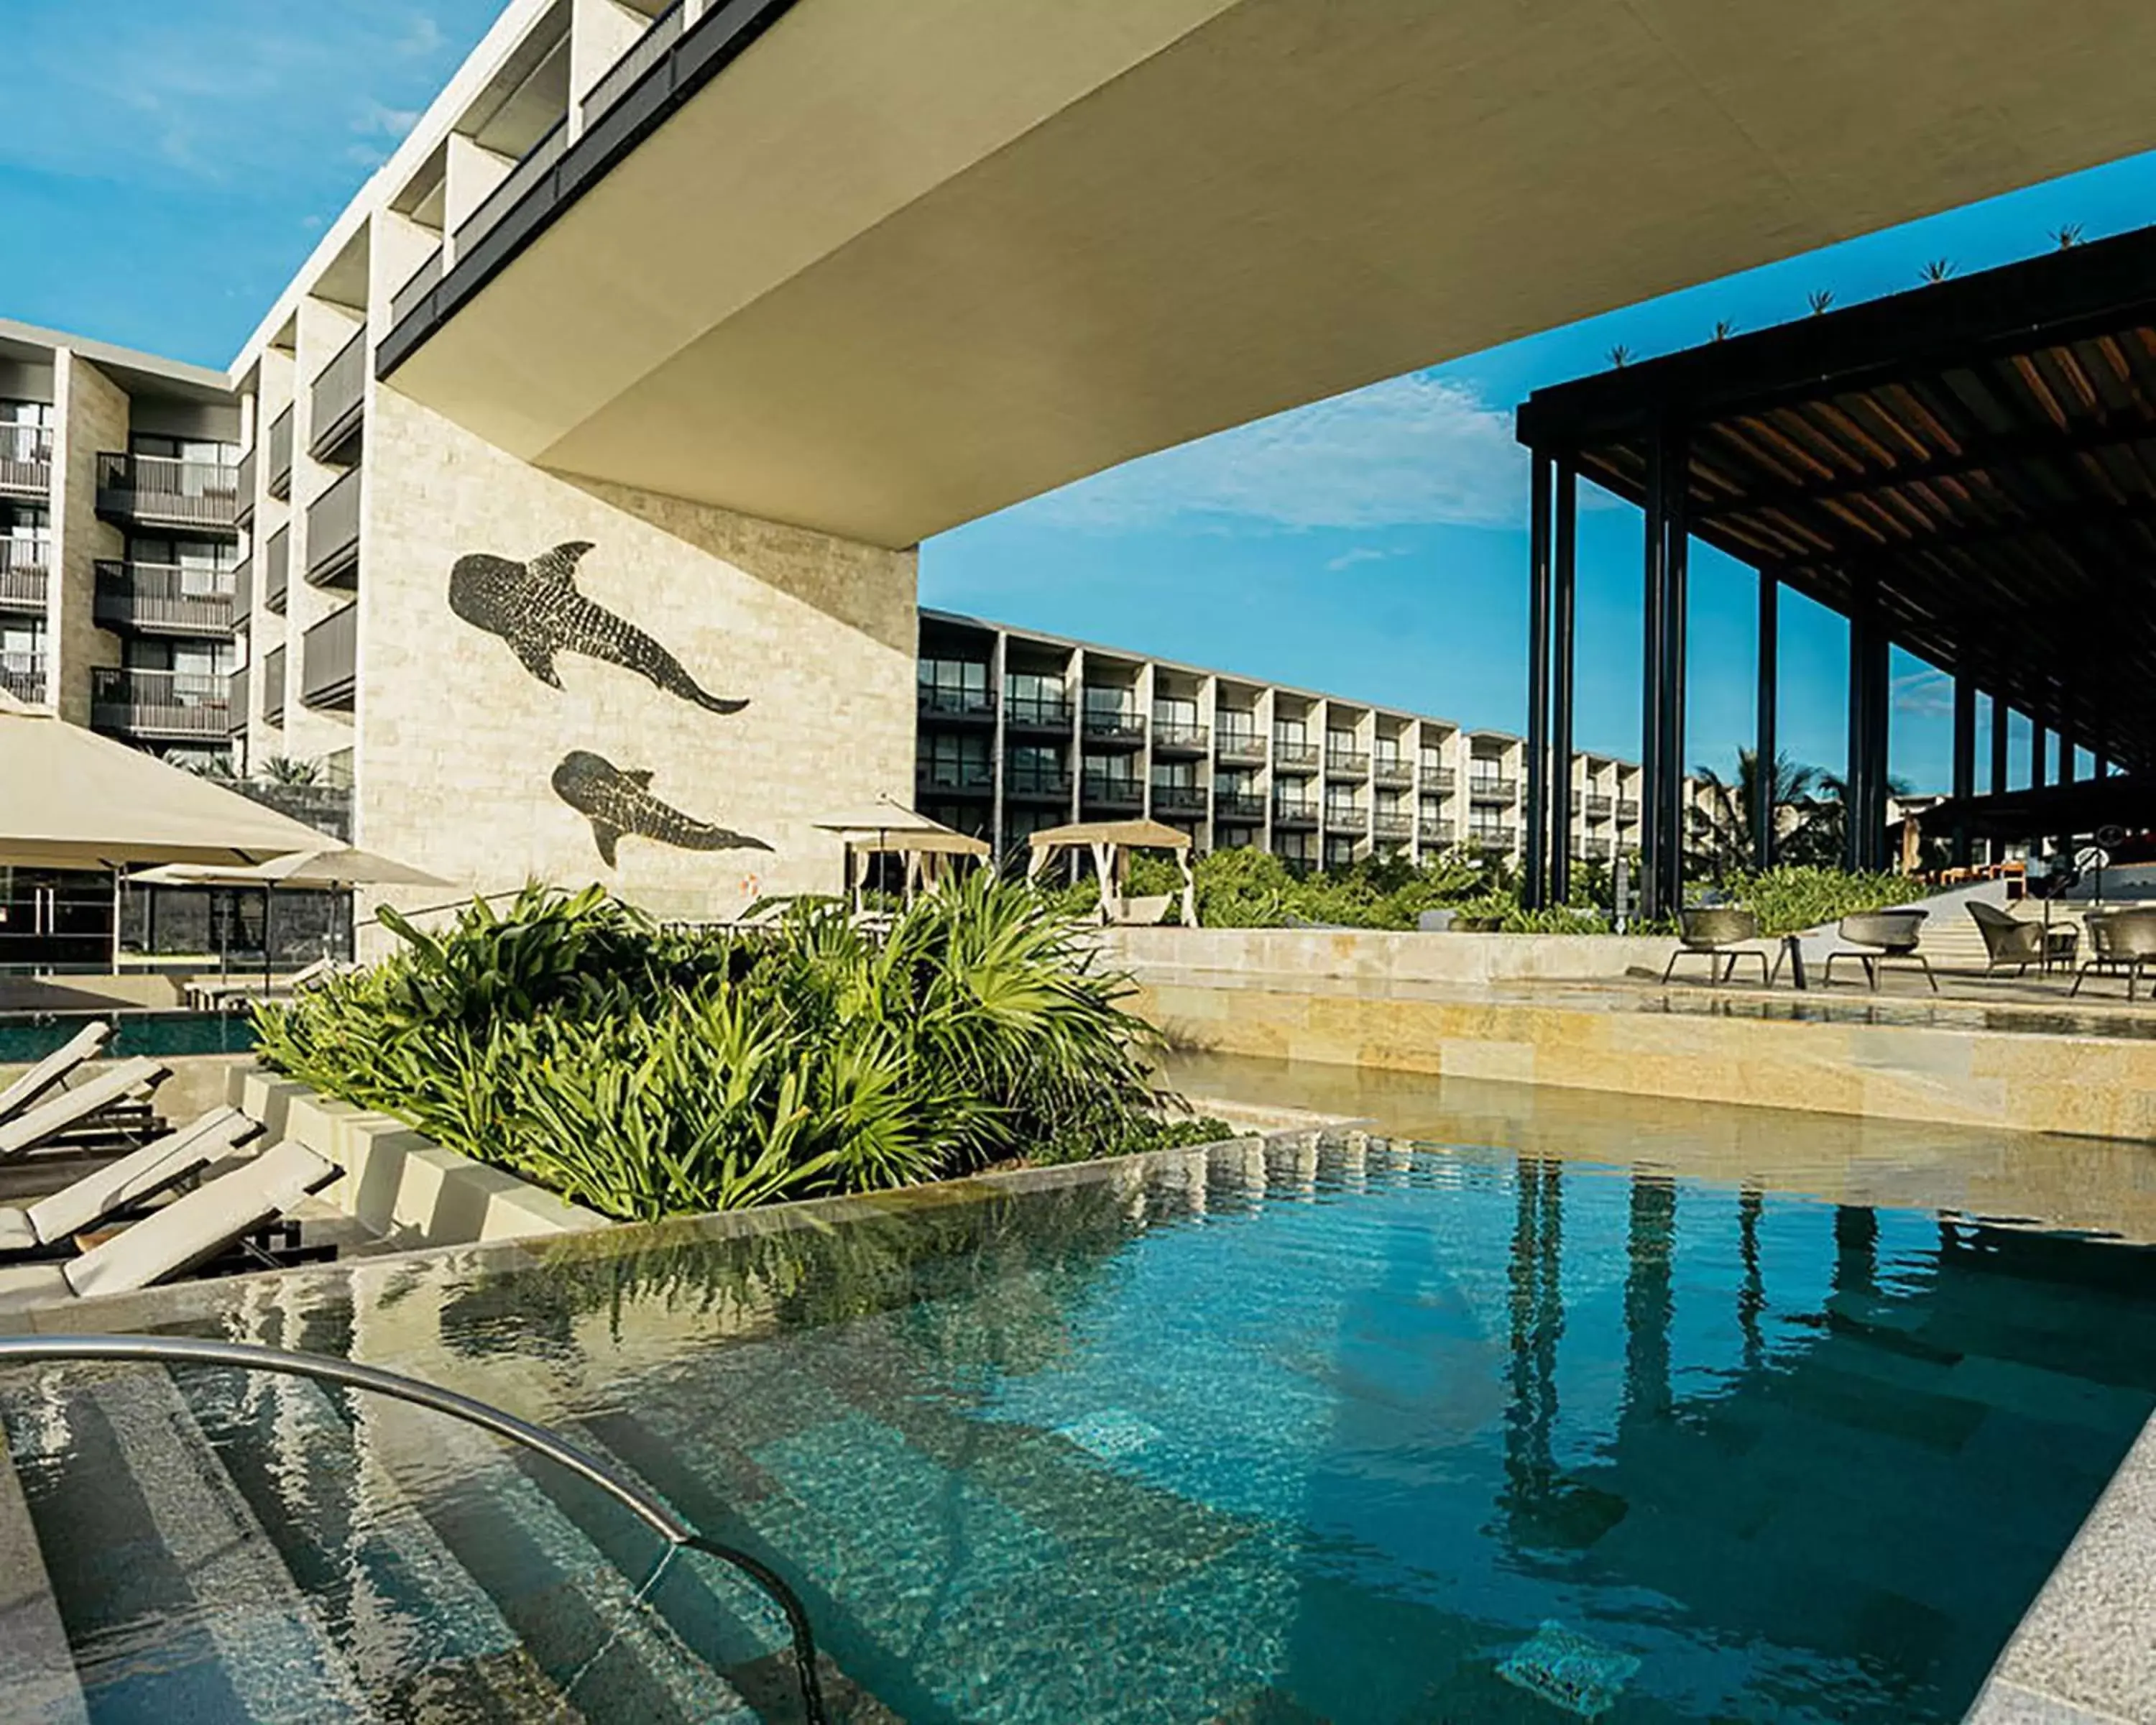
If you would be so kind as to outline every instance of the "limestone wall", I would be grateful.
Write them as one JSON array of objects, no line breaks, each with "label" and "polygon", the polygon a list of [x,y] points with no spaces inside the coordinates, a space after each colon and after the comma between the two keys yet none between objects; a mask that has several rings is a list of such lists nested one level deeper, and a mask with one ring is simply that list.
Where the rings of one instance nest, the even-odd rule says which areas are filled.
[{"label": "limestone wall", "polygon": [[1141,973],[1222,972],[1240,977],[1332,978],[1382,983],[1609,980],[1640,968],[1660,976],[1676,942],[1668,937],[1594,937],[1434,933],[1358,930],[1147,927],[1103,928],[1100,937],[1111,963]]},{"label": "limestone wall", "polygon": [[95,562],[100,558],[117,558],[124,553],[125,536],[95,515],[97,454],[127,449],[130,408],[128,396],[93,364],[64,347],[56,356],[57,394],[51,578],[49,583],[46,644],[49,697],[63,719],[84,726],[90,723],[93,666],[115,666],[121,661],[118,639],[95,624]]},{"label": "limestone wall", "polygon": [[[838,890],[840,846],[814,819],[885,793],[911,803],[913,757],[915,556],[542,471],[382,386],[372,398],[361,588],[356,840],[478,891],[511,889],[531,876],[571,886],[598,880],[662,916],[730,916],[762,893]],[[451,571],[474,555],[496,558],[474,620],[450,608]],[[602,612],[552,610],[562,571],[526,567],[556,547],[589,545],[573,562],[574,592]],[[606,798],[628,826],[611,867],[575,798]],[[745,706],[723,712],[699,703],[695,691]],[[580,763],[566,796],[558,782],[572,754]],[[634,830],[667,824],[679,812],[670,839]],[[417,891],[405,903],[444,896]]]}]

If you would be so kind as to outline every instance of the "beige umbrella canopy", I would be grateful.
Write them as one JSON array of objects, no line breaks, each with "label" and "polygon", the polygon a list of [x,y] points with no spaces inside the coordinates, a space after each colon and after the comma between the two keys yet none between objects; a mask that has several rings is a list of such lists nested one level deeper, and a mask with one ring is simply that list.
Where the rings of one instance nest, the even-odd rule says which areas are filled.
[{"label": "beige umbrella canopy", "polygon": [[94,870],[136,863],[184,862],[248,865],[276,856],[322,846],[322,834],[220,786],[40,710],[11,701],[0,707],[0,865]]},{"label": "beige umbrella canopy", "polygon": [[454,884],[409,865],[354,847],[317,845],[247,866],[180,863],[149,869],[130,877],[131,884],[316,888],[402,885],[447,888]]},{"label": "beige umbrella canopy", "polygon": [[1166,909],[1166,900],[1131,900],[1125,892],[1129,852],[1134,849],[1164,849],[1177,851],[1182,875],[1181,919],[1186,927],[1198,927],[1190,834],[1180,829],[1147,819],[1075,823],[1031,834],[1028,878],[1036,877],[1058,852],[1076,849],[1091,851],[1101,885],[1101,914],[1103,922],[1154,923]]},{"label": "beige umbrella canopy", "polygon": [[986,840],[956,831],[886,797],[870,805],[825,816],[812,823],[817,829],[839,833],[844,844],[844,891],[859,904],[864,883],[855,870],[855,857],[882,853],[906,857],[906,891],[909,898],[921,876],[933,885],[947,858],[968,857],[984,861],[992,852]]}]

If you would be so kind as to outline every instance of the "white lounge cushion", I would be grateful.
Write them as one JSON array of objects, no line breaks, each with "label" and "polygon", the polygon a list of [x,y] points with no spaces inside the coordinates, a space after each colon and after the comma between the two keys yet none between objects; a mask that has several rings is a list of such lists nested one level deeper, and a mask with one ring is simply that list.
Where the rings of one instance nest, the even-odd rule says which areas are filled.
[{"label": "white lounge cushion", "polygon": [[0,1207],[0,1254],[20,1253],[32,1250],[40,1244],[27,1211],[13,1207]]},{"label": "white lounge cushion", "polygon": [[90,1023],[66,1044],[33,1065],[0,1093],[0,1121],[7,1120],[21,1112],[81,1064],[95,1057],[111,1033],[112,1025],[102,1020]]},{"label": "white lounge cushion", "polygon": [[0,1158],[21,1153],[85,1120],[134,1091],[151,1089],[167,1075],[169,1069],[164,1063],[145,1057],[122,1062],[0,1124]]},{"label": "white lounge cushion", "polygon": [[33,1263],[0,1266],[0,1312],[9,1312],[69,1301],[73,1292],[59,1264]]},{"label": "white lounge cushion", "polygon": [[[32,1244],[49,1246],[88,1229],[113,1213],[154,1196],[226,1154],[259,1131],[259,1126],[236,1107],[219,1106],[129,1154],[85,1176],[19,1212],[32,1235]],[[0,1251],[25,1248],[10,1244],[5,1222],[9,1212],[0,1210]]]}]

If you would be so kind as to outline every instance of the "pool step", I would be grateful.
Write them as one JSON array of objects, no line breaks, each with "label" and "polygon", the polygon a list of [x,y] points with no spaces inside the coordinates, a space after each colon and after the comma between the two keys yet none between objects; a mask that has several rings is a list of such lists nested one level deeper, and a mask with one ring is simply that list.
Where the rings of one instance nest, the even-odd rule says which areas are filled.
[{"label": "pool step", "polygon": [[88,1712],[38,1543],[14,1467],[0,1442],[0,1690],[10,1717],[36,1725],[87,1725]]}]

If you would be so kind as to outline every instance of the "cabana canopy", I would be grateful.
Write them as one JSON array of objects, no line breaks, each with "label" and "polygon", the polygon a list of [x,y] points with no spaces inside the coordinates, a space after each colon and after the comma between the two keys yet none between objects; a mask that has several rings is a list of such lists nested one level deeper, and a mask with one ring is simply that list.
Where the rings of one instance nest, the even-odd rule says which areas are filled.
[{"label": "cabana canopy", "polygon": [[130,884],[185,886],[335,888],[363,886],[407,885],[448,889],[453,883],[403,862],[354,847],[319,845],[249,866],[180,863],[158,866],[131,876]]},{"label": "cabana canopy", "polygon": [[906,859],[906,891],[908,900],[922,879],[934,886],[948,859],[968,857],[983,861],[992,854],[988,841],[958,832],[885,796],[870,806],[829,815],[813,823],[819,829],[839,833],[844,843],[844,891],[860,904],[864,882],[855,869],[855,857],[895,854]]},{"label": "cabana canopy", "polygon": [[1178,829],[1146,819],[1075,823],[1031,834],[1028,878],[1036,877],[1059,850],[1085,850],[1091,853],[1101,884],[1101,915],[1104,923],[1157,923],[1167,904],[1164,899],[1150,905],[1130,899],[1125,892],[1129,850],[1136,849],[1165,849],[1177,851],[1183,876],[1181,918],[1185,927],[1198,927],[1190,834]]},{"label": "cabana canopy", "polygon": [[1034,832],[1029,840],[1036,855],[1055,848],[1104,844],[1126,847],[1188,850],[1193,843],[1190,835],[1180,829],[1145,819],[1114,821],[1082,822]]}]

